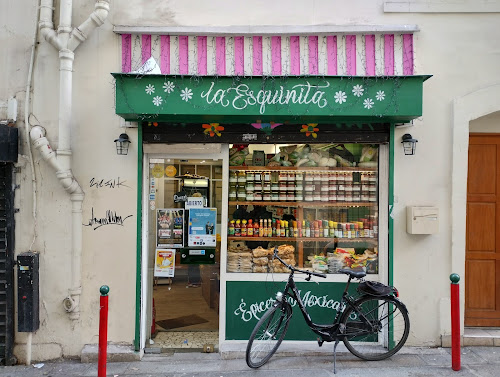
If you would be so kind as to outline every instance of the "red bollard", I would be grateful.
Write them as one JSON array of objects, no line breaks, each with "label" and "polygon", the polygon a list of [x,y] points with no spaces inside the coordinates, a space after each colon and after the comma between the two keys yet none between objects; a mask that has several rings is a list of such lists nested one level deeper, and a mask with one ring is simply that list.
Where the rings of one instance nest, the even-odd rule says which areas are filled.
[{"label": "red bollard", "polygon": [[98,363],[98,377],[106,377],[107,346],[107,338],[108,316],[108,299],[109,287],[105,285],[100,288],[101,297],[100,295],[100,310],[99,333]]},{"label": "red bollard", "polygon": [[461,368],[461,362],[460,339],[460,318],[459,295],[459,285],[458,283],[460,279],[459,275],[455,273],[450,275],[451,285],[451,343],[452,365],[452,369],[455,371],[459,371]]}]

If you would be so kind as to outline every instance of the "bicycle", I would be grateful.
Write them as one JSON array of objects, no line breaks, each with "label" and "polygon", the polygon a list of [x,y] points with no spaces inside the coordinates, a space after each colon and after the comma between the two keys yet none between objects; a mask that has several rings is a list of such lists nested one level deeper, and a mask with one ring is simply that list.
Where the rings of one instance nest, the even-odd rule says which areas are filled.
[{"label": "bicycle", "polygon": [[[326,278],[325,274],[299,269],[285,263],[278,255],[278,248],[274,248],[274,257],[290,270],[288,281],[283,292],[278,292],[274,303],[259,320],[251,334],[246,351],[246,361],[248,366],[252,368],[259,368],[267,362],[278,349],[286,334],[292,314],[292,307],[288,299],[294,299],[303,315],[306,323],[312,331],[319,335],[318,344],[321,347],[325,341],[330,342],[335,341],[334,350],[334,373],[336,373],[336,348],[341,339],[348,350],[354,355],[361,359],[373,361],[383,360],[397,353],[404,345],[409,335],[410,323],[407,308],[398,298],[399,294],[396,288],[379,283],[363,280],[367,273],[363,270],[342,269],[338,272],[349,275],[340,303],[340,308],[337,312],[332,324],[317,324],[313,322],[304,304],[301,299],[294,280],[294,272],[308,274],[306,281],[310,281],[312,276]],[[352,279],[359,279],[358,291],[362,294],[355,298],[347,292]]]}]

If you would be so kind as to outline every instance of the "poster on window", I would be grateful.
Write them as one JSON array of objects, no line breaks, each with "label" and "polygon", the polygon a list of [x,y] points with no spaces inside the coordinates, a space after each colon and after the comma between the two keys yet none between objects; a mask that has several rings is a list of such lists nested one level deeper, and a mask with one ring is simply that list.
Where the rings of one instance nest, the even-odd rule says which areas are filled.
[{"label": "poster on window", "polygon": [[156,249],[155,260],[154,277],[174,277],[175,269],[175,249]]},{"label": "poster on window", "polygon": [[193,208],[189,210],[188,245],[196,247],[216,247],[216,230],[217,208]]},{"label": "poster on window", "polygon": [[157,240],[157,247],[164,248],[182,248],[184,245],[184,209],[157,209],[157,216],[156,220],[157,224],[157,232],[156,236]]}]

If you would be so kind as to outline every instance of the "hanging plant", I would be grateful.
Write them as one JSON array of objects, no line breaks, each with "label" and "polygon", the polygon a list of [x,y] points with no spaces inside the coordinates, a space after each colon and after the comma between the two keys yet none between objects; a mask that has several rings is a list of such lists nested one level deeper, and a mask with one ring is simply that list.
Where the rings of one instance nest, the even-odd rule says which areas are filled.
[{"label": "hanging plant", "polygon": [[205,134],[209,134],[210,137],[214,137],[216,134],[219,138],[221,135],[222,134],[218,131],[223,131],[224,129],[224,127],[219,125],[219,123],[211,123],[209,124],[202,124],[202,126],[205,130],[204,131]]},{"label": "hanging plant", "polygon": [[317,138],[317,133],[319,130],[320,129],[315,126],[319,125],[314,123],[310,123],[306,125],[302,125],[302,130],[301,128],[300,132],[304,132],[306,133],[306,137],[308,137],[312,135],[313,138]]}]

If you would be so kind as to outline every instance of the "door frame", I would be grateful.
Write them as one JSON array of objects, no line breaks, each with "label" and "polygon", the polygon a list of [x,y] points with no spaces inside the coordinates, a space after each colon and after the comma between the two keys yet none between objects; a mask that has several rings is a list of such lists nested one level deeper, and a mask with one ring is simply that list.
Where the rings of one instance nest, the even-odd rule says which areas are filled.
[{"label": "door frame", "polygon": [[[229,163],[229,144],[143,144],[144,152],[142,160],[142,188],[149,188],[149,159],[153,158],[174,159],[211,159],[222,160],[222,202],[221,225],[221,235],[227,234],[227,223],[222,220],[228,217],[228,187],[229,173],[228,169]],[[142,189],[142,204],[138,211],[145,214],[142,217],[141,267],[140,334],[140,349],[144,349],[147,341],[150,337],[152,310],[152,285],[149,280],[153,278],[153,269],[148,267],[149,249],[149,216],[145,215],[149,209],[149,190]],[[221,280],[219,302],[219,345],[225,336],[225,298],[225,270],[226,262],[221,255],[220,270]],[[227,238],[221,236],[221,250],[225,250],[227,246]]]},{"label": "door frame", "polygon": [[[498,324],[484,324],[488,321],[500,321],[499,319],[493,318],[466,317],[467,305],[467,300],[468,296],[467,292],[469,288],[467,285],[468,280],[467,273],[467,255],[468,251],[467,238],[469,235],[466,228],[465,260],[464,261],[465,267],[464,284],[465,288],[464,301],[464,326],[471,327],[498,327]],[[497,138],[497,142],[490,145],[500,145],[498,142],[498,138],[500,138],[500,133],[484,132],[469,132],[469,148],[470,146],[471,137],[478,138],[489,138],[493,137]],[[495,290],[496,296],[493,298],[496,302],[498,295],[498,280],[492,283],[497,285]],[[496,173],[496,184],[500,180],[499,173]],[[469,192],[467,186],[467,195],[466,199],[468,205],[468,200]],[[498,206],[499,202],[495,202],[495,207],[498,211]],[[472,145],[487,145],[480,142]],[[497,211],[495,216],[497,220],[500,215]],[[469,213],[467,213],[466,224],[468,223],[469,219],[468,220]],[[498,240],[495,239],[495,249],[497,246]],[[470,147],[468,153],[468,158],[470,153]],[[477,324],[471,324],[471,322],[475,322]],[[468,173],[466,178],[469,179]],[[474,194],[478,196],[482,194]]]},{"label": "door frame", "polygon": [[[465,276],[465,243],[466,221],[467,187],[468,154],[463,151],[468,151],[469,135],[469,122],[473,120],[500,110],[500,103],[497,96],[500,91],[500,83],[485,87],[461,97],[453,99],[452,134],[452,162],[451,217],[451,255],[450,272]],[[465,284],[460,284],[460,296],[461,332],[463,333],[464,326],[465,290]],[[441,331],[441,335],[451,333],[451,324],[449,320]]]}]

